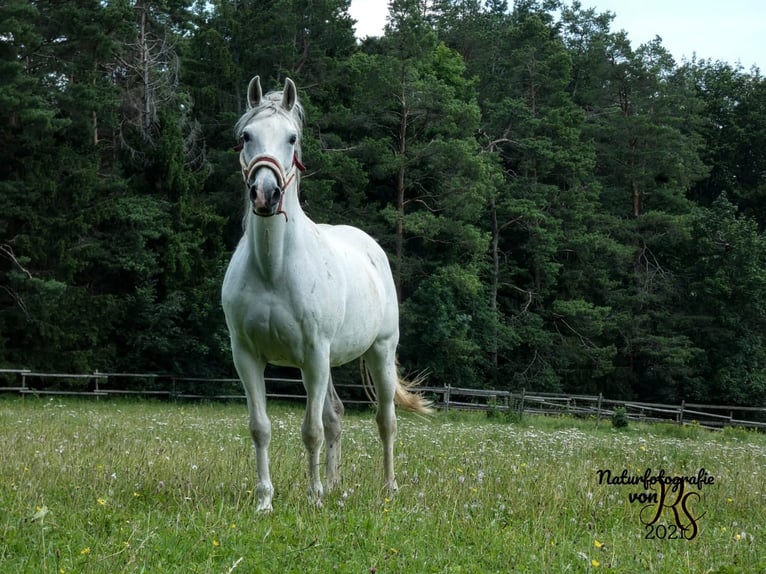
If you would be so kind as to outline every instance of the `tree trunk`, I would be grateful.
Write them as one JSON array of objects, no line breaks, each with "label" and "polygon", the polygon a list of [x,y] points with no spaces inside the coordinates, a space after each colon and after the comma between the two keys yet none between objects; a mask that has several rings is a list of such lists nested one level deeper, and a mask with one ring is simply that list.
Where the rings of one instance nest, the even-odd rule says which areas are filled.
[{"label": "tree trunk", "polygon": [[402,301],[402,277],[404,234],[404,214],[406,183],[405,182],[405,164],[407,149],[407,131],[408,115],[407,104],[405,94],[403,88],[401,99],[401,111],[399,131],[399,154],[400,162],[397,175],[397,210],[396,233],[396,256],[394,272],[394,276],[398,300]]},{"label": "tree trunk", "polygon": [[[499,248],[499,236],[500,232],[498,224],[496,203],[493,195],[490,200],[492,233],[491,244],[491,252],[493,267],[491,281],[490,308],[495,322],[498,315],[498,302],[500,259]],[[491,361],[495,378],[497,377],[498,357],[497,324],[496,321],[493,325],[493,332],[491,346]]]},{"label": "tree trunk", "polygon": [[639,217],[641,213],[641,209],[640,192],[638,184],[636,180],[632,178],[631,185],[632,194],[633,216],[635,217]]}]

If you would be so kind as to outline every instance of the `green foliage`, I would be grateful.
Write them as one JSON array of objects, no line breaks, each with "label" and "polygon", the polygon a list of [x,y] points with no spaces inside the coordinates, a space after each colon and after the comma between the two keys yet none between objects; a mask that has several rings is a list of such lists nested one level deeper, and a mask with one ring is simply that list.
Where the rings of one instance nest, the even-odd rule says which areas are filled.
[{"label": "green foliage", "polygon": [[598,393],[617,398],[756,404],[766,401],[764,322],[764,172],[766,168],[766,83],[761,75],[722,62],[694,61],[677,65],[658,38],[639,47],[613,28],[614,14],[547,1],[504,2],[395,0],[383,36],[356,43],[346,0],[213,1],[34,3],[10,0],[0,6],[0,354],[2,364],[52,370],[150,370],[223,375],[232,373],[218,291],[228,255],[241,236],[242,190],[231,127],[244,109],[244,88],[255,73],[272,89],[289,76],[296,80],[307,112],[303,154],[302,201],[315,221],[357,225],[375,236],[389,253],[402,304],[400,357],[405,370],[427,370],[435,384]]},{"label": "green foliage", "polygon": [[616,407],[611,418],[612,425],[616,428],[623,428],[627,427],[629,423],[628,418],[625,407]]}]

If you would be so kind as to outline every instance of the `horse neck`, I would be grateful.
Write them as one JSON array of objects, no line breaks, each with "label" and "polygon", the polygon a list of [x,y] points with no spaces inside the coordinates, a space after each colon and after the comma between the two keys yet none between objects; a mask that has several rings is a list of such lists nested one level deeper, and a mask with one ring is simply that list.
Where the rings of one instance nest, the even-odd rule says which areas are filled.
[{"label": "horse neck", "polygon": [[300,233],[306,221],[306,216],[301,207],[298,198],[298,184],[297,179],[286,189],[282,207],[283,213],[278,213],[270,217],[262,217],[255,215],[249,205],[245,232],[257,273],[264,279],[270,280],[279,278],[284,271],[289,253],[291,243]]}]

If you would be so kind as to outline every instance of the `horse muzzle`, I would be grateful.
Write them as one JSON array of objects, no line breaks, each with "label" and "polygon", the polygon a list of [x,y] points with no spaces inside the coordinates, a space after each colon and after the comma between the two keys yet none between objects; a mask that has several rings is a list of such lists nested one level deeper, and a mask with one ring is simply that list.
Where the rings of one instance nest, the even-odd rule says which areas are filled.
[{"label": "horse muzzle", "polygon": [[282,188],[278,185],[272,182],[267,181],[258,183],[257,181],[250,185],[250,200],[253,213],[258,216],[269,217],[281,212],[282,199],[284,194]]}]

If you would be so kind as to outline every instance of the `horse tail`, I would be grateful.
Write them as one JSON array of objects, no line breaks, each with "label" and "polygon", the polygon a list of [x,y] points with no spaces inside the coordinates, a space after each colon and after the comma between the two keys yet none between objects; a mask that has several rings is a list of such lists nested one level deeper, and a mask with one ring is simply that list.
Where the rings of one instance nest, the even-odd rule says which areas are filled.
[{"label": "horse tail", "polygon": [[[407,380],[397,376],[394,398],[394,402],[405,410],[416,413],[423,414],[432,414],[434,410],[432,401],[426,399],[419,393],[412,390],[422,384],[426,378],[424,374],[419,374],[412,380]],[[361,377],[366,396],[371,402],[376,403],[377,399],[375,390],[369,370],[362,359],[360,363]]]}]

